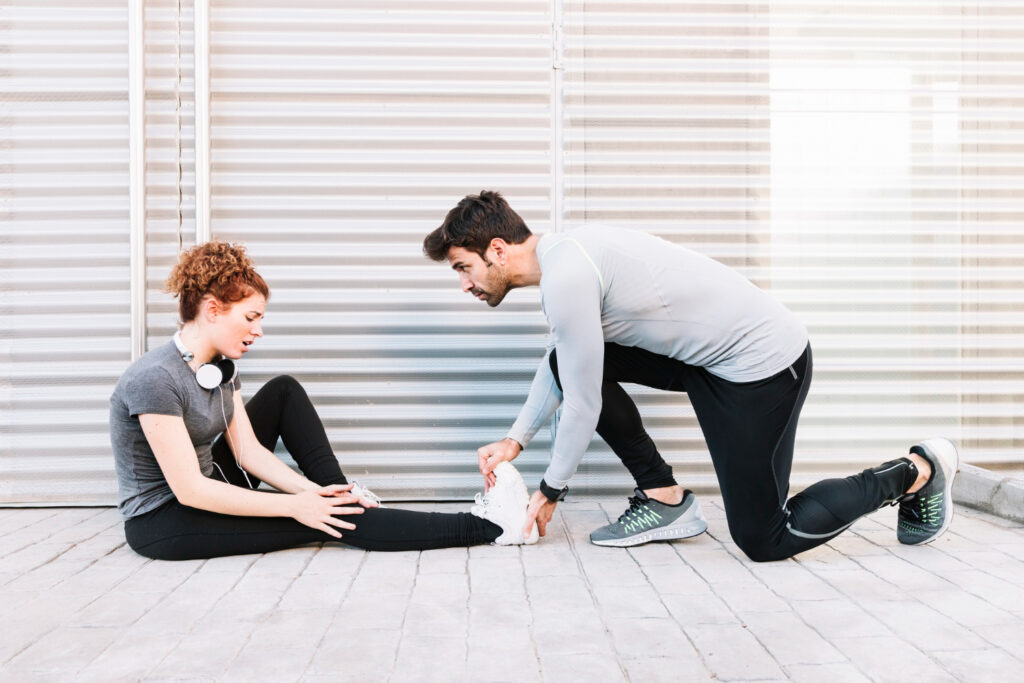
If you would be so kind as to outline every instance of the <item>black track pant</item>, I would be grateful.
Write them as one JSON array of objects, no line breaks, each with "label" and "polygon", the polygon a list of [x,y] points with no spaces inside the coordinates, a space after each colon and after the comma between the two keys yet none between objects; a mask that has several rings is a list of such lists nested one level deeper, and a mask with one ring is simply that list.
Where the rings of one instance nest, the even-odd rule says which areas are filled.
[{"label": "black track pant", "polygon": [[[139,554],[156,559],[176,560],[197,559],[239,554],[262,553],[313,543],[339,540],[289,518],[232,516],[192,508],[172,500],[154,510],[125,521],[127,542]],[[320,485],[343,484],[347,482],[334,455],[322,424],[304,389],[292,377],[282,376],[267,382],[245,406],[259,442],[273,452],[279,437],[306,477]],[[354,530],[341,529],[341,542],[364,549],[389,551],[430,549],[490,543],[501,534],[501,528],[491,522],[465,513],[432,513],[386,508],[366,508],[363,514],[338,517],[356,525]],[[229,483],[249,488],[223,436],[214,445],[215,476],[222,473]],[[249,474],[253,487],[260,482]]]},{"label": "black track pant", "polygon": [[[729,528],[735,542],[753,561],[781,560],[830,540],[863,515],[902,495],[907,488],[909,461],[893,462],[891,467],[869,469],[852,477],[822,480],[787,500],[798,417],[811,382],[813,364],[810,345],[792,366],[765,380],[743,383],[729,382],[703,369],[638,348],[606,343],[602,405],[597,431],[628,468],[641,490],[675,485],[672,471],[646,432],[635,404],[619,384],[623,382],[687,393],[705,437],[722,492]],[[558,380],[557,355],[553,351],[549,361]]]}]

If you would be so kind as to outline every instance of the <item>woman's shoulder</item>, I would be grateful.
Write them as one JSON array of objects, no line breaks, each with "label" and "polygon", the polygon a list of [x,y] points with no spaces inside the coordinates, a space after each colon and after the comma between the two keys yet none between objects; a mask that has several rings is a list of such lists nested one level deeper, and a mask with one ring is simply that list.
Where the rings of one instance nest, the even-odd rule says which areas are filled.
[{"label": "woman's shoulder", "polygon": [[116,395],[140,384],[153,384],[173,382],[175,365],[174,361],[181,362],[171,341],[147,352],[134,361],[122,374],[115,390]]}]

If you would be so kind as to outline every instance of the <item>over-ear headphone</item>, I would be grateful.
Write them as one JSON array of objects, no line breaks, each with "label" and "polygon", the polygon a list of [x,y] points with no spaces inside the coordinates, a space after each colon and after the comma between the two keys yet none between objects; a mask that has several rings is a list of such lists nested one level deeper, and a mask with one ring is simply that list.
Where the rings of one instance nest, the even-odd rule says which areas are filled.
[{"label": "over-ear headphone", "polygon": [[[233,361],[227,358],[223,358],[215,363],[207,363],[200,366],[195,374],[196,380],[201,387],[208,390],[212,390],[223,384],[234,380],[237,373],[236,367]],[[180,337],[180,331],[173,336],[175,345],[185,363],[193,361],[194,356],[184,344]]]}]

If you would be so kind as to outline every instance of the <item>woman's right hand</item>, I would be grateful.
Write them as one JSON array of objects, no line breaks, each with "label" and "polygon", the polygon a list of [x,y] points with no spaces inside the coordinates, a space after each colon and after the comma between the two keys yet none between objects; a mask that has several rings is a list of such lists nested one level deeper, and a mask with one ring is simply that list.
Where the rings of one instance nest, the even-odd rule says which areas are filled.
[{"label": "woman's right hand", "polygon": [[364,510],[358,503],[359,499],[348,492],[349,487],[338,485],[332,485],[312,490],[302,491],[291,495],[291,517],[307,526],[324,532],[338,539],[343,536],[336,528],[351,530],[357,528],[354,524],[339,519],[333,515],[363,514]]}]

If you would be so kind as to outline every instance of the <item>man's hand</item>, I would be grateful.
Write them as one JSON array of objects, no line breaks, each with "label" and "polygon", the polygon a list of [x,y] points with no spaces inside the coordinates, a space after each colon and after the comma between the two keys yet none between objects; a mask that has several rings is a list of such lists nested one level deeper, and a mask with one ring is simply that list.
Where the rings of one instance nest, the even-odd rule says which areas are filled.
[{"label": "man's hand", "polygon": [[558,502],[551,502],[538,489],[531,497],[529,504],[523,533],[525,538],[529,536],[534,522],[536,522],[540,537],[546,536],[546,527],[552,517]]},{"label": "man's hand", "polygon": [[518,442],[510,438],[486,445],[478,449],[478,461],[479,469],[485,480],[485,491],[495,484],[496,478],[492,471],[499,463],[513,460],[521,452],[522,448]]}]

